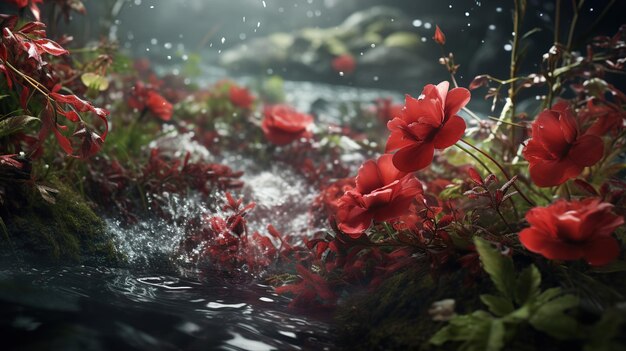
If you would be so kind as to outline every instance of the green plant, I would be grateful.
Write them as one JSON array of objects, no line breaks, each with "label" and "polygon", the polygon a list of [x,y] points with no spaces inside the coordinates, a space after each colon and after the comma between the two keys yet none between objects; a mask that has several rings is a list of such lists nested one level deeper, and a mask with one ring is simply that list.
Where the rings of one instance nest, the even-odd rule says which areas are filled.
[{"label": "green plant", "polygon": [[439,346],[447,342],[462,342],[458,350],[473,351],[484,350],[495,351],[503,349],[516,335],[521,329],[531,327],[559,340],[575,338],[580,327],[576,319],[565,312],[579,305],[578,297],[566,293],[560,288],[552,288],[542,291],[540,287],[541,283],[541,274],[535,265],[531,265],[516,276],[512,258],[503,255],[488,242],[477,237],[474,241],[483,266],[498,291],[498,295],[486,294],[480,295],[481,301],[487,306],[488,311],[480,310],[467,314],[454,316],[446,326],[437,332],[429,341],[433,344]]}]

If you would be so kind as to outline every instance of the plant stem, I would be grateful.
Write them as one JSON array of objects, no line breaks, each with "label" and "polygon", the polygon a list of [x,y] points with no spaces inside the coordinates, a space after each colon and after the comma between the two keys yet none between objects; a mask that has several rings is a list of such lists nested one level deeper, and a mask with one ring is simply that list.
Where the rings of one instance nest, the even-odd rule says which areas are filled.
[{"label": "plant stem", "polygon": [[[508,174],[508,173],[501,164],[492,157],[472,144],[463,139],[459,140],[464,143],[484,156],[494,163],[500,170],[507,180],[511,180],[511,178]],[[513,183],[513,186],[527,203],[532,206],[536,205],[518,188],[517,184]]]},{"label": "plant stem", "polygon": [[580,9],[581,9],[583,5],[585,0],[580,0],[577,6],[575,0],[572,0],[573,7],[574,13],[572,20],[569,31],[567,45],[567,51],[571,51],[572,47],[573,39],[574,34],[576,25],[578,20]]},{"label": "plant stem", "polygon": [[560,19],[561,9],[560,11],[561,5],[561,0],[556,0],[555,15],[554,44],[558,44],[559,43],[560,31]]},{"label": "plant stem", "polygon": [[489,174],[493,174],[493,173],[486,164],[475,155],[469,150],[458,143],[457,143],[454,145],[466,153],[479,163],[488,173]]},{"label": "plant stem", "polygon": [[[513,31],[514,33],[512,45],[510,67],[510,80],[511,80],[508,93],[511,104],[510,105],[510,122],[515,124],[516,112],[517,85],[515,79],[517,75],[518,67],[518,57],[521,23],[525,14],[525,10],[519,0],[514,0],[515,10],[513,16]],[[514,156],[516,152],[515,149],[516,131],[513,127],[509,129],[509,134],[511,146],[511,154]]]}]

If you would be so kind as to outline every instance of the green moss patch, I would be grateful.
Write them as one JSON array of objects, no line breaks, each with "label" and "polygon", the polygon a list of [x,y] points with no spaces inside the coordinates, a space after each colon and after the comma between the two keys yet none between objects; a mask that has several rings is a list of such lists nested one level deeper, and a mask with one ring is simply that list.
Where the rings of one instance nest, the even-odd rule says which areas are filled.
[{"label": "green moss patch", "polygon": [[7,227],[8,235],[0,243],[0,247],[8,249],[19,255],[25,255],[34,254],[57,260],[83,263],[88,262],[119,262],[120,258],[111,240],[106,233],[104,223],[81,196],[58,180],[53,180],[49,186],[59,191],[56,195],[54,204],[45,201],[35,188],[25,186],[13,191],[24,200],[2,215]]}]

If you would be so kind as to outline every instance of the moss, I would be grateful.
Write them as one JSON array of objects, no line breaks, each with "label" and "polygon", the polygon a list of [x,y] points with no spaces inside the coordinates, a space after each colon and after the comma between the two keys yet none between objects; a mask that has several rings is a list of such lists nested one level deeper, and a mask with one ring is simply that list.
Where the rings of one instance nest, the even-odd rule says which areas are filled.
[{"label": "moss", "polygon": [[35,188],[25,186],[16,190],[16,195],[21,197],[22,201],[10,210],[3,214],[3,218],[7,225],[10,242],[6,240],[0,242],[0,247],[11,247],[18,253],[26,255],[33,254],[39,256],[43,255],[56,260],[75,262],[119,262],[120,258],[111,240],[106,233],[104,223],[81,196],[60,181],[55,179],[51,181],[50,187],[59,191],[55,198],[54,204],[45,201]]},{"label": "moss", "polygon": [[464,287],[462,273],[455,273],[444,276],[436,281],[426,272],[411,270],[396,275],[385,282],[375,292],[356,296],[343,303],[337,312],[336,317],[339,327],[341,346],[347,349],[362,350],[403,350],[430,349],[428,342],[429,338],[445,324],[438,322],[433,322],[428,311],[433,302],[454,297],[457,301],[457,311],[462,313],[476,309],[480,306],[477,290]]}]

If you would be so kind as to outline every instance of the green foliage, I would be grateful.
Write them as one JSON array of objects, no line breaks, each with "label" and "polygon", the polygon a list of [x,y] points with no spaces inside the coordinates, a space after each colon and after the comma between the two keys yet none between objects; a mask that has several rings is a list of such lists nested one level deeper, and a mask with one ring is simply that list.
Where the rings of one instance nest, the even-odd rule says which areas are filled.
[{"label": "green foliage", "polygon": [[484,269],[489,275],[492,281],[500,293],[507,298],[512,298],[514,294],[515,284],[515,280],[513,264],[512,260],[504,258],[498,250],[493,249],[489,242],[477,238],[475,241],[476,248],[480,256],[480,259]]},{"label": "green foliage", "polygon": [[38,118],[30,116],[24,115],[19,115],[15,116],[8,116],[0,120],[0,138],[3,138],[24,130],[26,128],[32,123],[39,120]]},{"label": "green foliage", "polygon": [[490,277],[500,295],[486,294],[479,296],[490,312],[480,310],[469,314],[456,316],[430,339],[431,343],[439,346],[450,341],[462,343],[458,350],[472,351],[485,350],[495,351],[502,350],[515,336],[520,329],[529,326],[554,338],[561,340],[576,338],[579,326],[576,320],[565,312],[579,305],[578,297],[564,294],[561,288],[552,288],[541,292],[541,274],[533,264],[516,276],[512,259],[504,256],[488,242],[477,237],[474,242],[479,253],[483,267]]}]

